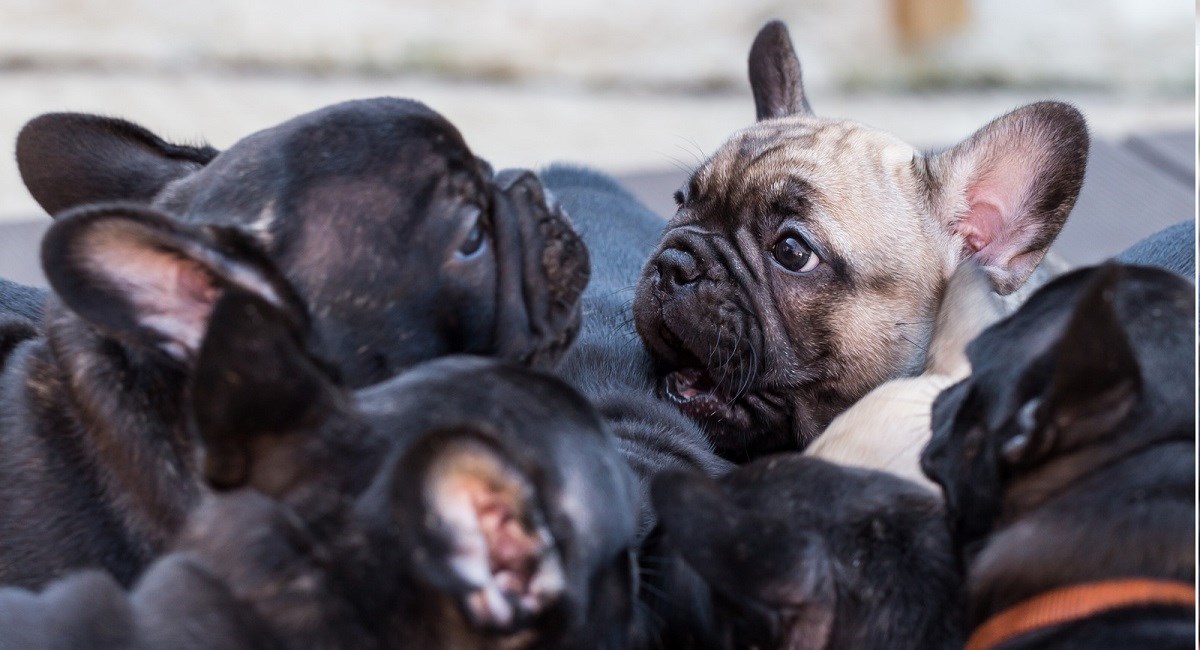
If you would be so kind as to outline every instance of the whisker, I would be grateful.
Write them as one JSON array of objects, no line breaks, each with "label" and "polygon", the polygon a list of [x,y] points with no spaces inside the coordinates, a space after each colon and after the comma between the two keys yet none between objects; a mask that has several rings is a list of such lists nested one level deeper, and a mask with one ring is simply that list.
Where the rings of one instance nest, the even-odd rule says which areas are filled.
[{"label": "whisker", "polygon": [[659,153],[666,158],[680,171],[690,176],[694,171],[694,166],[688,164],[672,155],[661,152]]},{"label": "whisker", "polygon": [[718,350],[719,349],[721,337],[724,331],[724,323],[718,328],[718,335],[716,341],[710,350],[708,357],[705,362],[706,367],[705,370],[713,367],[712,363],[713,357]]},{"label": "whisker", "polygon": [[731,351],[726,359],[721,365],[722,373],[720,380],[715,383],[718,385],[724,385],[728,374],[729,366],[732,361],[741,342],[741,333],[740,330],[736,333],[738,337],[731,349]]},{"label": "whisker", "polygon": [[697,161],[697,167],[703,164],[703,163],[707,157],[703,150],[695,140],[689,137],[684,138],[695,150],[695,154]]},{"label": "whisker", "polygon": [[902,339],[919,349],[928,354],[928,349],[915,341],[902,334],[900,337]]}]

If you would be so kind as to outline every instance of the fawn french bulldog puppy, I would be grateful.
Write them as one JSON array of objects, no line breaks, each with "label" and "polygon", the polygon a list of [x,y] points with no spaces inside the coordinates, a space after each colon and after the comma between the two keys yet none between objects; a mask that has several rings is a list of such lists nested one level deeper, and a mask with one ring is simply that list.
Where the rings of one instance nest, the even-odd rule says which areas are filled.
[{"label": "fawn french bulldog puppy", "polygon": [[631,562],[637,503],[635,482],[593,408],[559,380],[494,360],[456,356],[429,362],[385,383],[355,393],[339,385],[326,363],[310,352],[304,314],[235,290],[218,302],[193,375],[190,403],[198,437],[203,441],[201,469],[215,489],[192,513],[172,547],[127,592],[109,574],[94,570],[77,573],[36,594],[13,588],[0,591],[0,647],[193,648],[429,648],[622,647],[635,576]]},{"label": "fawn french bulldog puppy", "polygon": [[991,290],[986,277],[978,267],[968,261],[958,267],[948,282],[938,310],[922,374],[888,381],[870,392],[832,421],[820,437],[804,450],[804,454],[841,464],[880,470],[937,489],[920,470],[920,453],[931,437],[930,411],[934,399],[941,391],[970,373],[970,365],[965,354],[966,345],[982,331],[1004,315],[1004,305]]},{"label": "fawn french bulldog puppy", "polygon": [[956,146],[942,153],[923,153],[890,134],[848,120],[816,116],[811,109],[801,81],[800,66],[783,23],[771,22],[760,31],[749,54],[749,71],[758,121],[731,138],[697,169],[676,196],[679,207],[641,276],[633,309],[638,331],[656,359],[662,392],[687,414],[700,421],[722,455],[741,460],[782,449],[803,449],[844,409],[885,380],[920,372],[940,295],[954,270],[965,258],[979,263],[996,292],[1007,295],[1022,286],[1040,262],[1074,205],[1083,179],[1089,141],[1084,119],[1071,105],[1037,102],[998,118]]},{"label": "fawn french bulldog puppy", "polygon": [[[216,301],[231,288],[247,292],[279,309],[304,304],[312,315],[311,335],[350,387],[382,380],[421,360],[458,352],[488,354],[539,367],[552,366],[579,329],[578,297],[587,279],[587,255],[560,210],[548,203],[535,176],[526,172],[492,172],[445,119],[417,102],[382,98],[335,104],[250,136],[224,151],[172,145],[128,122],[85,115],[45,115],[26,125],[18,141],[18,163],[31,192],[56,218],[43,243],[43,266],[54,292],[39,326],[19,313],[0,314],[0,564],[0,583],[35,586],[76,567],[103,566],[125,584],[171,539],[202,492],[183,410],[186,383]],[[119,198],[133,203],[86,203]]]},{"label": "fawn french bulldog puppy", "polygon": [[945,492],[947,522],[965,572],[966,611],[972,650],[1002,648],[1195,648],[1195,285],[1167,270],[1110,263],[1068,274],[1046,285],[1013,315],[985,331],[967,349],[972,375],[944,391],[933,404],[933,438],[922,455],[922,468]]}]

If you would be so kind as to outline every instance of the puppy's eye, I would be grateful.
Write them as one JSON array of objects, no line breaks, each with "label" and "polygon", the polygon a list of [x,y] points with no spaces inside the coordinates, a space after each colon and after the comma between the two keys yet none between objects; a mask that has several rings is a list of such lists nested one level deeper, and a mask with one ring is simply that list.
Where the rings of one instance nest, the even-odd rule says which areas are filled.
[{"label": "puppy's eye", "polygon": [[474,210],[474,224],[457,251],[459,257],[465,259],[473,257],[483,251],[487,242],[487,218],[478,210]]},{"label": "puppy's eye", "polygon": [[799,273],[807,273],[819,266],[820,260],[801,236],[795,233],[786,232],[775,243],[773,249],[773,255],[778,264],[788,271]]}]

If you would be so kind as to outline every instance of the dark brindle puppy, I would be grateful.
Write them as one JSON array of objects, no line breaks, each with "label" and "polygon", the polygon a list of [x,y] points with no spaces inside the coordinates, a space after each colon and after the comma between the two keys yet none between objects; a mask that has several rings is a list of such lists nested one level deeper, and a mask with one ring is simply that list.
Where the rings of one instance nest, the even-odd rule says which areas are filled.
[{"label": "dark brindle puppy", "polygon": [[[972,628],[1027,600],[1069,588],[1091,589],[1102,581],[1134,578],[1181,582],[1183,592],[1195,591],[1195,286],[1165,270],[1110,264],[1073,273],[1046,285],[1012,316],[987,330],[967,348],[974,374],[940,394],[933,408],[934,437],[921,458],[924,471],[945,489],[948,521],[966,573],[967,617]],[[1030,631],[1003,644],[974,647],[1045,648],[1195,648],[1194,606],[1160,606],[1135,600],[1090,616],[1080,615]]]},{"label": "dark brindle puppy", "polygon": [[[224,152],[171,145],[127,122],[82,115],[45,115],[25,127],[17,147],[24,180],[49,212],[62,212],[43,243],[43,263],[57,297],[47,304],[43,329],[10,315],[0,327],[0,342],[6,350],[0,386],[0,582],[33,586],[76,566],[104,566],[126,585],[171,537],[201,493],[181,406],[185,385],[215,302],[233,286],[279,308],[302,303],[312,307],[312,334],[350,387],[377,381],[421,360],[456,352],[490,354],[538,366],[552,365],[578,329],[578,295],[587,278],[587,254],[558,209],[548,206],[535,176],[511,171],[494,177],[447,121],[418,103],[395,99],[374,99],[331,106],[246,138]],[[118,197],[149,203],[69,205]]]},{"label": "dark brindle puppy", "polygon": [[[29,191],[51,215],[82,204],[113,200],[142,202],[188,227],[186,233],[203,239],[217,229],[234,229],[258,242],[311,309],[317,333],[352,386],[368,385],[418,361],[457,352],[497,355],[549,367],[578,327],[576,298],[586,282],[587,257],[566,220],[545,199],[534,175],[510,170],[496,177],[486,162],[474,156],[452,124],[420,103],[390,97],[334,104],[247,137],[225,151],[171,144],[126,121],[81,114],[46,114],[28,123],[17,140],[17,161]],[[69,284],[90,287],[104,280],[60,278]],[[48,268],[47,277],[59,289],[58,269]],[[212,283],[201,268],[198,280]],[[169,267],[143,270],[169,273]]]},{"label": "dark brindle puppy", "polygon": [[802,87],[799,64],[784,26],[774,21],[761,30],[750,52],[749,71],[759,122],[736,134],[696,170],[676,197],[679,207],[643,273],[634,305],[637,329],[658,360],[663,392],[702,424],[724,456],[743,460],[772,450],[804,448],[840,412],[883,381],[920,370],[940,293],[961,259],[975,258],[1000,293],[1011,293],[1026,281],[1063,225],[1081,187],[1089,140],[1082,116],[1070,106],[1049,102],[1032,104],[999,118],[947,152],[925,155],[892,135],[850,121],[814,116]]},{"label": "dark brindle puppy", "polygon": [[794,453],[755,460],[715,482],[695,475],[665,474],[654,482],[653,494],[661,525],[647,544],[648,600],[663,625],[657,635],[663,648],[740,648],[924,650],[962,648],[961,622],[957,613],[960,582],[940,500],[927,489],[884,472],[846,467]]},{"label": "dark brindle puppy", "polygon": [[233,291],[215,307],[214,323],[199,353],[191,400],[199,434],[204,441],[204,476],[220,489],[194,511],[173,552],[155,563],[128,594],[107,575],[93,570],[73,576],[36,595],[14,589],[0,590],[0,647],[189,648],[432,648],[621,647],[634,575],[630,562],[635,523],[636,483],[592,407],[557,379],[490,360],[459,357],[430,362],[384,384],[354,393],[337,386],[319,360],[305,353],[303,314]]}]

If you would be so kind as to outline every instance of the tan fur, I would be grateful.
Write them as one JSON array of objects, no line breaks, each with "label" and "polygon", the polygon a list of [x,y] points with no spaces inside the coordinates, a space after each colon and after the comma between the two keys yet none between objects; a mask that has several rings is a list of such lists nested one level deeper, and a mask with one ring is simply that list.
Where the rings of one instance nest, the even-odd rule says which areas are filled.
[{"label": "tan fur", "polygon": [[841,464],[886,471],[921,484],[935,491],[939,490],[919,469],[920,452],[931,437],[930,411],[933,400],[941,391],[969,374],[970,366],[965,354],[965,346],[984,329],[999,319],[1005,311],[1001,302],[992,292],[984,274],[972,264],[964,264],[952,277],[943,298],[928,353],[925,372],[919,376],[889,381],[873,390],[834,420],[820,437],[805,450],[806,454]]},{"label": "tan fur", "polygon": [[[740,185],[750,194],[767,195],[784,191],[787,177],[801,177],[812,189],[812,210],[806,223],[820,242],[854,266],[854,275],[863,280],[860,291],[840,296],[832,311],[834,346],[844,353],[833,383],[845,393],[858,394],[903,373],[924,345],[931,316],[928,297],[936,295],[951,272],[964,243],[948,235],[930,219],[917,165],[920,153],[894,135],[848,120],[795,115],[755,124],[734,135],[698,173],[697,187]],[[796,341],[807,335],[805,321],[784,316],[787,337]],[[805,307],[801,298],[787,296],[788,287],[781,287],[784,295],[775,296],[782,308],[793,307],[800,311]]]}]

